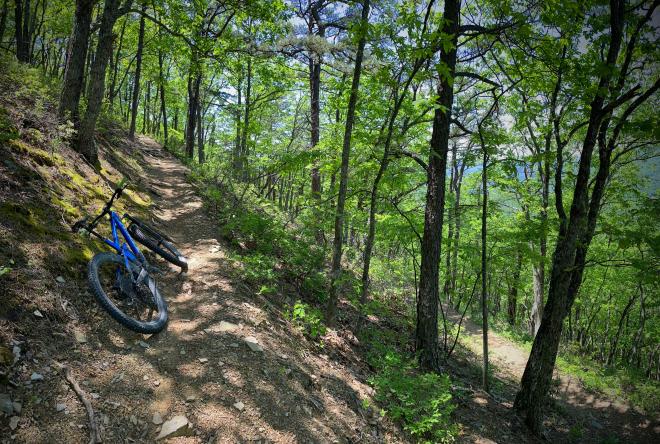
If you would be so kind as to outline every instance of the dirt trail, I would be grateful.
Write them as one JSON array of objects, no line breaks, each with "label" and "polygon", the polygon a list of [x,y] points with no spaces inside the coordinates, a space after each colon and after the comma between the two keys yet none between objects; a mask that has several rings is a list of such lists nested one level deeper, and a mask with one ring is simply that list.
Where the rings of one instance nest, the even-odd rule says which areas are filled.
[{"label": "dirt trail", "polygon": [[[562,442],[571,437],[573,442],[596,443],[606,442],[635,443],[660,443],[660,418],[650,418],[646,417],[621,400],[612,400],[600,394],[590,392],[584,388],[579,379],[555,370],[554,378],[560,381],[555,397],[558,401],[558,408],[563,414],[552,415],[546,420],[547,436],[551,441]],[[501,403],[506,407],[511,408],[513,395],[518,388],[530,353],[502,336],[490,331],[488,343],[490,363],[495,366],[495,375],[510,385],[507,398]],[[482,355],[482,328],[466,317],[461,325],[461,340],[480,360]],[[458,325],[461,315],[451,308],[445,307],[448,321]],[[485,405],[489,402],[484,398],[476,403]]]},{"label": "dirt trail", "polygon": [[[369,417],[360,409],[360,401],[372,391],[352,368],[331,361],[326,354],[309,353],[310,344],[274,310],[272,304],[255,294],[237,279],[234,283],[226,276],[237,275],[226,255],[226,248],[217,238],[217,224],[207,215],[200,197],[186,179],[187,169],[145,137],[139,142],[148,148],[145,152],[148,176],[140,179],[153,191],[157,209],[153,223],[172,237],[189,260],[189,274],[177,275],[175,268],[158,282],[169,307],[170,320],[166,330],[151,337],[134,335],[112,325],[92,364],[104,369],[89,385],[108,388],[100,397],[106,402],[97,404],[104,422],[107,443],[130,440],[152,443],[160,428],[152,420],[155,413],[165,420],[182,414],[191,422],[188,432],[191,436],[175,438],[172,442],[200,443],[249,442],[360,442],[398,441],[396,430]],[[114,411],[106,406],[120,404]]]}]

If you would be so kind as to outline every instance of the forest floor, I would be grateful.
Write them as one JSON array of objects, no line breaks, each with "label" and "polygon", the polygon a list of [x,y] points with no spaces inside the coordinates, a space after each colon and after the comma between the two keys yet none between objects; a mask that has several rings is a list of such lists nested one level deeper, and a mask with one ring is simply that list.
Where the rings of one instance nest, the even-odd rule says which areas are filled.
[{"label": "forest floor", "polygon": [[[117,178],[123,173],[133,178],[140,191],[130,196],[134,202],[152,202],[148,210],[141,210],[149,220],[172,237],[189,260],[189,274],[180,274],[172,266],[158,284],[169,305],[170,320],[166,330],[153,336],[138,335],[120,327],[98,307],[87,289],[84,259],[74,267],[65,263],[72,245],[63,217],[41,200],[54,182],[41,184],[45,177],[60,180],[65,167],[75,168],[90,181],[102,182],[88,166],[76,164],[76,155],[63,147],[63,158],[49,164],[43,152],[28,147],[0,153],[0,204],[19,215],[0,224],[0,258],[15,267],[0,289],[10,295],[0,310],[0,362],[5,370],[0,375],[0,403],[13,413],[0,413],[0,442],[45,443],[80,443],[88,441],[88,420],[82,404],[56,365],[66,363],[93,407],[105,442],[153,442],[162,432],[164,422],[182,416],[178,437],[168,439],[173,443],[290,443],[342,443],[413,442],[411,438],[377,411],[368,379],[372,373],[365,361],[365,351],[348,329],[329,330],[322,345],[305,337],[283,314],[282,305],[255,292],[240,277],[240,268],[228,258],[231,247],[223,241],[195,186],[188,181],[188,169],[149,138],[139,137],[132,143],[121,134],[112,140],[123,147],[109,149],[111,133],[101,150],[103,174]],[[455,384],[458,408],[454,416],[461,428],[460,443],[530,443],[541,442],[530,436],[510,407],[528,354],[520,347],[492,333],[490,342],[491,358],[495,366],[492,396],[478,390],[480,328],[468,321],[464,325],[464,339],[448,366]],[[612,402],[583,390],[579,382],[562,376],[555,407],[548,410],[548,441],[553,442],[657,443],[658,424],[644,418],[620,402]],[[118,159],[130,159],[128,167]]]}]

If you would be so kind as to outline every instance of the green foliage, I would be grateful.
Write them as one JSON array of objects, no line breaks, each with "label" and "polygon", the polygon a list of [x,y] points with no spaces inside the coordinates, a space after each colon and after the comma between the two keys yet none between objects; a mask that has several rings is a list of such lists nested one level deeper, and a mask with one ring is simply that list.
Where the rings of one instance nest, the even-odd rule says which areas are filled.
[{"label": "green foliage", "polygon": [[452,424],[451,415],[455,407],[452,402],[451,385],[449,377],[443,374],[427,373],[418,373],[414,360],[405,358],[395,352],[389,351],[377,361],[378,374],[369,380],[376,390],[376,400],[382,405],[386,415],[397,421],[401,421],[405,430],[423,442],[445,443],[453,442],[457,432],[457,427]]},{"label": "green foliage", "polygon": [[313,339],[316,339],[326,334],[326,328],[323,322],[323,316],[319,308],[313,307],[308,304],[304,303],[299,300],[289,310],[289,316],[294,323]]}]

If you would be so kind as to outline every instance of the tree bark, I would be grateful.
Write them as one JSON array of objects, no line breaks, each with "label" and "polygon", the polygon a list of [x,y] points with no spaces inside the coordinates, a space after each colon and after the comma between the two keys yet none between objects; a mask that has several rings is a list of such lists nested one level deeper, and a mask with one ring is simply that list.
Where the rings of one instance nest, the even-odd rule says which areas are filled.
[{"label": "tree bark", "polygon": [[434,113],[427,178],[427,186],[424,231],[421,248],[420,288],[417,304],[417,318],[415,340],[415,348],[419,355],[420,366],[426,370],[438,370],[440,366],[438,343],[439,265],[441,252],[442,232],[444,212],[446,168],[449,145],[449,133],[453,102],[453,79],[455,72],[457,39],[460,16],[460,0],[445,0],[441,33],[450,36],[451,44],[442,45],[440,58],[446,67],[447,75],[442,75],[438,88],[437,108]]},{"label": "tree bark", "polygon": [[195,66],[196,57],[193,57],[193,62],[191,62],[191,72],[189,73],[188,86],[188,112],[186,130],[186,155],[188,159],[192,159],[194,154],[196,120],[197,116],[197,109],[199,97],[199,92],[201,80],[201,72],[194,72],[194,70],[199,70],[200,67]]},{"label": "tree bark", "polygon": [[67,57],[67,61],[65,69],[63,88],[60,100],[58,112],[61,118],[69,118],[76,124],[79,118],[79,104],[82,93],[84,83],[85,69],[91,29],[92,13],[94,5],[94,0],[77,0],[76,7],[74,27],[69,45],[70,51]]},{"label": "tree bark", "polygon": [[[144,43],[145,23],[145,15],[147,7],[145,2],[141,9],[141,12],[137,46],[136,57],[136,67],[134,76],[133,93],[131,111],[131,119],[129,131],[129,139],[133,140],[135,135],[136,127],[136,123],[140,91],[140,86],[143,50]],[[144,102],[146,107],[148,102]]]},{"label": "tree bark", "polygon": [[326,318],[329,325],[334,325],[338,295],[338,282],[340,278],[343,241],[343,231],[345,203],[348,180],[348,171],[350,155],[352,133],[359,90],[363,56],[366,43],[370,0],[363,0],[360,29],[360,37],[357,49],[352,84],[347,111],[345,130],[343,141],[339,189],[336,211],[335,215],[333,253],[330,276],[330,291],[326,313]]},{"label": "tree bark", "polygon": [[163,125],[164,143],[164,147],[167,147],[168,141],[168,128],[167,113],[165,91],[165,78],[163,74],[163,70],[164,56],[160,48],[158,53],[159,67],[159,84],[160,90],[161,112],[162,119]]},{"label": "tree bark", "polygon": [[97,119],[100,113],[105,87],[105,74],[109,59],[112,55],[113,27],[118,17],[128,11],[133,0],[127,0],[120,9],[120,0],[105,0],[99,32],[97,47],[91,70],[87,95],[88,102],[85,114],[79,128],[77,142],[77,149],[93,166],[99,166],[98,151],[94,138]]}]

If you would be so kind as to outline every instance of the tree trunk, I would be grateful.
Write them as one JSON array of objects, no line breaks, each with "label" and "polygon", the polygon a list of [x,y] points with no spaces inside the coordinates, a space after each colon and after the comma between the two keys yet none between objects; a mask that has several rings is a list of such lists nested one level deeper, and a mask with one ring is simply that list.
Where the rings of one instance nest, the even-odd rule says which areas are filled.
[{"label": "tree trunk", "polygon": [[611,344],[610,351],[606,361],[606,365],[611,366],[614,362],[619,341],[625,317],[626,319],[633,305],[637,298],[635,293],[629,300],[622,313],[619,320],[618,324],[617,331]]},{"label": "tree trunk", "polygon": [[152,82],[148,81],[145,90],[145,96],[143,108],[143,116],[142,129],[142,133],[145,134],[149,133],[149,126],[148,128],[149,120],[149,113],[151,94],[151,83]]},{"label": "tree trunk", "polygon": [[78,132],[77,149],[94,167],[99,165],[97,148],[94,138],[97,119],[101,110],[101,106],[104,95],[105,83],[105,74],[109,59],[112,55],[113,27],[118,17],[130,8],[133,0],[127,0],[123,7],[119,8],[120,0],[105,0],[99,32],[97,48],[91,70],[87,95],[87,108]]},{"label": "tree trunk", "polygon": [[344,137],[343,142],[339,189],[336,211],[335,215],[333,253],[330,276],[330,292],[327,307],[327,321],[329,325],[333,325],[335,321],[338,295],[338,282],[340,278],[343,238],[345,200],[347,191],[349,161],[353,126],[359,90],[361,72],[364,50],[366,43],[370,0],[363,0],[360,30],[360,37],[356,54],[354,73],[347,111]]},{"label": "tree trunk", "polygon": [[119,63],[122,49],[126,26],[128,19],[126,18],[123,22],[119,38],[119,42],[117,46],[116,54],[113,61],[111,58],[112,66],[112,78],[110,87],[108,92],[108,96],[110,103],[110,110],[112,110],[114,105],[114,101],[115,97],[119,94],[121,99],[120,91],[117,90],[121,88],[121,83],[119,88],[116,85],[119,67]]},{"label": "tree trunk", "polygon": [[252,61],[251,57],[248,57],[247,68],[247,78],[245,96],[245,104],[240,145],[240,160],[241,168],[240,170],[243,174],[242,179],[247,181],[248,154],[249,156],[248,139],[250,119],[252,87]]},{"label": "tree trunk", "polygon": [[[314,58],[314,54],[310,57],[309,68],[310,109],[310,116],[311,124],[310,128],[311,134],[311,144],[310,149],[314,151],[319,142],[321,132],[320,127],[321,103],[320,99],[321,89],[321,55],[318,53],[318,60]],[[319,200],[321,196],[321,174],[316,160],[312,166],[312,197]]]},{"label": "tree trunk", "polygon": [[236,178],[242,177],[241,170],[241,147],[242,121],[241,117],[242,113],[242,87],[243,77],[241,68],[241,74],[238,81],[238,85],[236,89],[237,93],[237,100],[235,116],[236,120],[236,130],[234,147],[233,158],[233,172]]},{"label": "tree trunk", "polygon": [[441,252],[442,230],[444,213],[446,168],[449,145],[449,133],[453,102],[453,81],[456,65],[456,54],[457,38],[460,15],[460,0],[445,0],[441,33],[451,36],[451,45],[443,45],[440,57],[448,73],[442,76],[438,89],[437,107],[434,113],[427,178],[427,186],[424,230],[421,248],[420,289],[417,303],[416,344],[420,365],[424,370],[439,370],[438,333],[439,265]]},{"label": "tree trunk", "polygon": [[160,48],[158,53],[159,67],[159,84],[160,90],[161,112],[163,126],[164,142],[164,147],[167,147],[168,141],[168,128],[167,113],[165,91],[165,78],[163,74],[163,70],[164,56]]},{"label": "tree trunk", "polygon": [[15,0],[15,28],[16,50],[16,56],[19,62],[29,63],[29,28],[30,6],[30,0]]},{"label": "tree trunk", "polygon": [[198,161],[200,165],[205,163],[204,137],[203,129],[202,116],[203,118],[201,103],[198,107],[197,126],[197,136],[198,142],[197,140],[198,150]]},{"label": "tree trunk", "polygon": [[0,48],[2,45],[2,41],[4,37],[4,33],[6,28],[6,22],[8,14],[8,0],[4,0],[3,3],[2,9],[0,12]]},{"label": "tree trunk", "polygon": [[[192,159],[194,154],[195,134],[199,90],[201,81],[201,73],[194,73],[193,69],[201,69],[200,67],[196,67],[194,60],[191,64],[191,72],[189,73],[188,84],[188,112],[186,128],[186,156],[188,159]],[[192,58],[196,61],[196,56]]]},{"label": "tree trunk", "polygon": [[516,253],[516,264],[514,269],[512,283],[509,292],[507,304],[507,319],[510,326],[515,326],[517,307],[518,289],[520,281],[520,277],[522,264],[522,253],[519,248]]},{"label": "tree trunk", "polygon": [[[600,132],[607,129],[600,126],[608,123],[603,109],[605,97],[602,92],[608,90],[614,69],[601,73],[597,91],[591,103],[588,125],[582,147],[569,217],[564,214],[561,193],[562,146],[558,145],[558,155],[555,192],[557,209],[560,215],[560,227],[552,263],[549,292],[540,327],[535,339],[521,382],[521,388],[516,397],[514,406],[517,410],[525,412],[525,421],[534,434],[540,435],[542,429],[542,413],[550,385],[562,331],[563,321],[569,313],[581,283],[588,248],[594,233],[605,185],[608,178],[611,150],[601,145],[599,152],[600,160],[590,200],[589,187],[592,155]],[[614,68],[619,52],[623,35],[624,1],[610,0],[610,42],[606,60],[607,66]]]},{"label": "tree trunk", "polygon": [[67,56],[67,62],[65,67],[63,88],[60,100],[58,113],[61,118],[69,118],[76,124],[79,117],[79,104],[83,88],[87,55],[91,29],[92,13],[94,5],[94,0],[77,0],[76,7],[74,27],[69,45],[70,50]]},{"label": "tree trunk", "polygon": [[[141,12],[137,46],[136,59],[136,67],[134,77],[133,94],[131,110],[131,121],[129,131],[129,139],[133,140],[135,135],[136,127],[136,123],[140,91],[140,86],[143,50],[144,45],[145,23],[145,19],[144,15],[147,8],[146,3],[141,7]],[[145,102],[145,110],[147,105],[148,102]]]},{"label": "tree trunk", "polygon": [[488,281],[487,258],[487,208],[488,198],[487,175],[487,167],[488,157],[487,150],[480,127],[479,128],[479,135],[481,142],[483,158],[482,163],[482,203],[481,226],[481,281],[482,285],[481,292],[482,318],[482,341],[483,351],[482,356],[483,360],[482,375],[482,387],[485,392],[489,393],[489,368],[488,345],[488,300],[487,285]]}]

